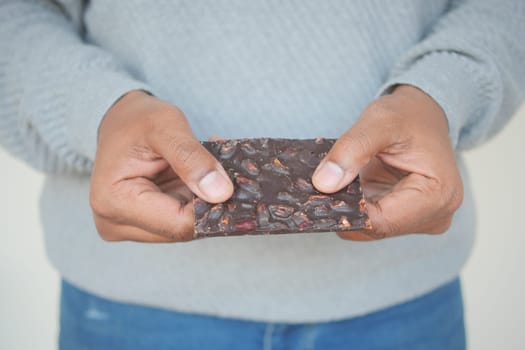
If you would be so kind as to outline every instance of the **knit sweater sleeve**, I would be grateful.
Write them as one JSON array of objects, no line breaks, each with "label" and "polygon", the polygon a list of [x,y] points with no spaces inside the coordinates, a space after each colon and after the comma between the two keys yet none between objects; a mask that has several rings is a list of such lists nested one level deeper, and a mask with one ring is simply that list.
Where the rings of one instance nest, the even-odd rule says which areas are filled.
[{"label": "knit sweater sleeve", "polygon": [[0,0],[0,142],[9,152],[23,159],[36,168],[49,172],[69,172],[86,173],[90,171],[96,150],[97,130],[100,122],[105,113],[118,98],[127,92],[136,89],[150,90],[148,86],[136,79],[108,53],[97,47],[84,42],[81,33],[81,19],[83,4],[82,0],[69,0],[60,5],[55,1],[40,1]]},{"label": "knit sweater sleeve", "polygon": [[442,107],[448,119],[450,137],[454,146],[459,150],[471,148],[485,140],[501,129],[519,106],[524,96],[525,86],[525,0],[462,0],[453,2],[449,10],[429,31],[421,41],[401,58],[393,68],[387,81],[381,90],[381,94],[387,92],[396,84],[408,84],[418,87],[434,98]]}]

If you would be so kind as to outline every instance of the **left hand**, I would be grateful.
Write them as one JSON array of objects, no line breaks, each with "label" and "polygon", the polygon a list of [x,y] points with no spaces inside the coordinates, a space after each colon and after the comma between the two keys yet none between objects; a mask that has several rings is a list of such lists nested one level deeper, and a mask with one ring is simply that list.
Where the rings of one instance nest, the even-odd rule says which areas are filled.
[{"label": "left hand", "polygon": [[338,233],[342,238],[356,240],[370,240],[415,233],[435,234],[444,232],[449,228],[454,214],[463,201],[463,186],[455,158],[455,154],[448,135],[447,119],[441,107],[429,96],[417,88],[406,85],[400,85],[391,94],[383,96],[372,102],[364,111],[355,125],[340,137],[314,173],[312,180],[318,191],[332,194],[347,185],[361,172],[361,180],[368,206],[368,211],[372,225],[372,230]]}]

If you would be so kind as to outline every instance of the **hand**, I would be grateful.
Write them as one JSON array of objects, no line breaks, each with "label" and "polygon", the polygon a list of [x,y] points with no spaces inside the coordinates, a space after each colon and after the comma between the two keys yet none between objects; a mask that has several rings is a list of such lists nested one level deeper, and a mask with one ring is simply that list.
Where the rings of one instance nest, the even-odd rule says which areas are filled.
[{"label": "hand", "polygon": [[372,226],[370,231],[340,233],[341,238],[357,240],[369,240],[414,233],[436,234],[445,232],[450,225],[454,213],[459,207],[463,198],[463,186],[455,159],[455,155],[449,139],[447,122],[444,112],[432,98],[413,86],[402,85],[396,88],[391,94],[380,97],[367,107],[355,125],[341,136],[313,174],[313,183],[318,190],[328,193],[337,191],[352,181],[361,171],[361,180],[367,203]]},{"label": "hand", "polygon": [[233,186],[225,171],[218,162],[194,137],[182,112],[173,106],[141,91],[132,91],[115,103],[106,114],[99,128],[98,146],[92,174],[90,192],[90,201],[97,229],[102,238],[109,241],[128,240],[146,242],[162,242],[185,241],[193,237],[193,217],[192,192],[207,201],[215,203],[227,200],[233,194]]}]

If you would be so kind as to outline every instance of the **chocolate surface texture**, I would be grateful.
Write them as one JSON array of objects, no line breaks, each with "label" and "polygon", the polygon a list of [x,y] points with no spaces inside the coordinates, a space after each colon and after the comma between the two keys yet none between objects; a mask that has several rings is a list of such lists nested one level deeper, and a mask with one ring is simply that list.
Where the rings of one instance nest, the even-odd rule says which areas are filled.
[{"label": "chocolate surface texture", "polygon": [[334,144],[335,140],[319,138],[310,140],[259,138],[203,142],[204,146],[220,161],[232,180],[235,188],[233,196],[226,202],[219,204],[210,204],[197,197],[193,200],[195,216],[194,238],[250,234],[268,234],[346,231],[371,228],[367,213],[366,205],[358,178],[349,185],[338,192],[328,195],[315,190],[311,182],[312,175],[317,166]]}]

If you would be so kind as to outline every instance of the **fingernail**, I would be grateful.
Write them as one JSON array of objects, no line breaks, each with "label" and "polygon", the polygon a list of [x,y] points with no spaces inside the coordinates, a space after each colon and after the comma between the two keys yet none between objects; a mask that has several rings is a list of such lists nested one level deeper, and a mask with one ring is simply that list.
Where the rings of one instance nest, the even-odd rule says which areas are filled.
[{"label": "fingernail", "polygon": [[198,185],[199,188],[206,197],[206,200],[211,201],[220,201],[224,199],[226,193],[228,193],[230,186],[227,179],[217,170],[209,173],[201,179]]},{"label": "fingernail", "polygon": [[330,161],[325,161],[317,170],[315,174],[316,182],[321,185],[323,190],[334,190],[343,178],[344,174],[344,170],[335,163]]}]

